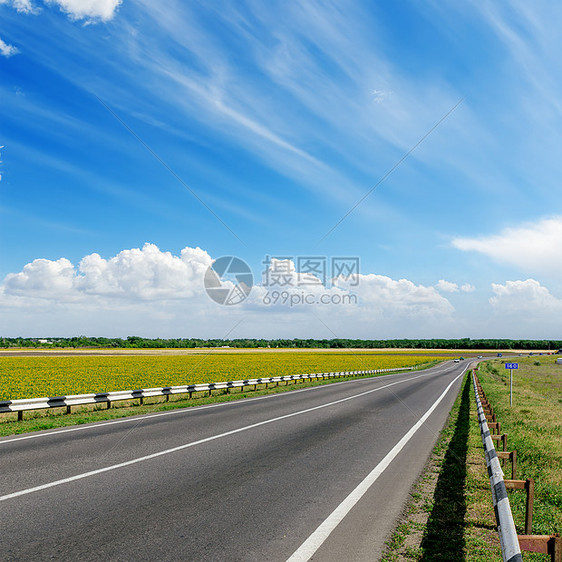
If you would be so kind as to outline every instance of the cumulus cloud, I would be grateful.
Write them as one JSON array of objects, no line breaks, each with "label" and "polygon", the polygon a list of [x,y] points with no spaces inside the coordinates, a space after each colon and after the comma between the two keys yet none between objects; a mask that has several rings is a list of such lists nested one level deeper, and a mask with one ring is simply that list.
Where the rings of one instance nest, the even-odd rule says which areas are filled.
[{"label": "cumulus cloud", "polygon": [[460,286],[456,283],[443,280],[439,280],[435,286],[438,291],[450,293],[465,292],[467,293],[475,291],[475,287],[472,284],[466,283]]},{"label": "cumulus cloud", "polygon": [[17,48],[13,46],[6,43],[0,38],[0,54],[3,56],[8,58],[18,53],[19,52]]},{"label": "cumulus cloud", "polygon": [[375,274],[358,274],[357,286],[352,286],[351,282],[342,278],[336,278],[337,287],[350,289],[359,296],[364,307],[383,316],[389,315],[412,316],[427,315],[431,316],[448,315],[454,312],[454,308],[448,300],[438,293],[435,288],[418,285],[407,279],[394,280],[389,277]]},{"label": "cumulus cloud", "polygon": [[459,286],[455,283],[444,280],[439,280],[437,284],[436,285],[437,290],[444,292],[454,293],[459,291]]},{"label": "cumulus cloud", "polygon": [[[365,314],[371,317],[388,317],[448,315],[454,311],[452,305],[433,288],[416,284],[406,279],[394,280],[389,277],[373,274],[357,274],[347,277],[342,275],[335,277],[330,286],[329,281],[323,279],[320,272],[299,271],[291,259],[280,260],[273,258],[263,274],[262,283],[254,288],[252,295],[255,303],[263,302],[265,295],[282,295],[275,302],[280,305],[291,302],[299,304],[315,304],[319,306],[326,304],[337,305],[338,312],[348,314],[351,309],[360,316]],[[270,302],[271,298],[265,301]]]},{"label": "cumulus cloud", "polygon": [[452,242],[453,246],[464,251],[473,251],[481,253],[498,262],[518,267],[527,271],[548,272],[560,272],[562,268],[562,263],[557,257],[562,244],[562,215],[550,218],[546,218],[532,224],[528,224],[517,228],[507,228],[498,234],[486,237],[474,238],[455,238]]},{"label": "cumulus cloud", "polygon": [[65,258],[61,258],[55,261],[44,259],[36,259],[32,263],[26,264],[21,272],[16,274],[9,274],[6,278],[4,284],[4,290],[6,294],[37,296],[41,296],[49,298],[54,298],[66,295],[72,290],[75,276],[75,269],[71,262]]},{"label": "cumulus cloud", "polygon": [[88,20],[100,20],[105,22],[112,19],[122,0],[45,0],[47,4],[55,4],[72,19],[77,20],[85,19]]},{"label": "cumulus cloud", "polygon": [[37,259],[25,266],[21,272],[7,275],[3,286],[5,295],[26,296],[34,298],[52,298],[70,301],[83,300],[93,297],[146,300],[188,298],[203,292],[203,275],[213,260],[207,253],[199,248],[185,248],[178,257],[168,252],[162,252],[156,245],[146,243],[142,249],[128,249],[107,260],[95,253],[84,257],[76,268],[66,257],[55,261],[44,259]]},{"label": "cumulus cloud", "polygon": [[[204,289],[205,274],[214,259],[203,249],[186,247],[177,255],[163,251],[153,244],[146,243],[142,248],[126,249],[107,259],[95,253],[85,256],[76,266],[64,257],[57,260],[37,259],[24,266],[21,271],[7,275],[0,287],[0,330],[30,330],[29,326],[50,326],[49,321],[55,320],[61,333],[111,332],[118,326],[127,333],[148,333],[154,335],[185,334],[188,327],[192,336],[226,337],[226,332],[241,321],[252,327],[253,337],[311,337],[319,332],[325,337],[361,337],[414,335],[425,329],[436,330],[454,311],[452,305],[433,287],[426,287],[405,279],[395,280],[385,276],[371,274],[325,280],[316,274],[297,270],[292,260],[271,260],[262,280],[255,285],[246,301],[236,306],[220,306],[210,299]],[[285,295],[275,301],[272,297],[274,290]]]},{"label": "cumulus cloud", "polygon": [[[492,289],[494,296],[490,298],[490,303],[496,311],[504,313],[522,313],[534,315],[540,315],[546,313],[559,315],[562,310],[562,300],[558,299],[551,294],[549,290],[534,279],[526,279],[528,280],[506,281],[505,285],[492,283]],[[527,319],[523,316],[522,321]]]}]

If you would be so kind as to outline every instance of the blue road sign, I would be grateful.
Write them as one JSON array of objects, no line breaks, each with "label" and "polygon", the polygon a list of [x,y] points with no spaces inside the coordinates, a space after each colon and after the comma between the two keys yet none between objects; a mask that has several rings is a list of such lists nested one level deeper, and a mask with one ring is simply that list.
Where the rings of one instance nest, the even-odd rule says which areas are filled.
[{"label": "blue road sign", "polygon": [[518,363],[505,363],[505,368],[508,369],[518,369]]}]

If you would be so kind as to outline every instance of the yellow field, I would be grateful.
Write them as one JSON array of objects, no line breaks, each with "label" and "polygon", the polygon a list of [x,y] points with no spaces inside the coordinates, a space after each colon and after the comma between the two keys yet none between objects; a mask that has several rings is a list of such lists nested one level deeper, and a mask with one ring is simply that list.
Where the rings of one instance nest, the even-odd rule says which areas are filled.
[{"label": "yellow field", "polygon": [[0,400],[114,391],[188,384],[216,382],[305,373],[364,370],[411,366],[426,363],[434,358],[420,351],[419,355],[407,354],[384,354],[366,351],[302,352],[259,352],[249,351],[245,353],[228,352],[188,355],[148,355],[80,356],[0,357]]}]

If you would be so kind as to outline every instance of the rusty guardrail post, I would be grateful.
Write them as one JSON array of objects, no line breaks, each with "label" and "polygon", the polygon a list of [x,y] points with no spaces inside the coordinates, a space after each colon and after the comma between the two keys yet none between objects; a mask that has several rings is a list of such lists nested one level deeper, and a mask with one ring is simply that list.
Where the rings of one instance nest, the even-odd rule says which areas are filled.
[{"label": "rusty guardrail post", "polygon": [[522,490],[526,490],[526,505],[525,528],[525,535],[531,535],[532,531],[533,508],[534,504],[534,479],[529,478],[525,480],[505,480],[505,485],[507,489]]},{"label": "rusty guardrail post", "polygon": [[516,474],[517,456],[516,451],[506,452],[508,451],[498,451],[497,454],[498,458],[505,460],[509,459],[511,461],[512,471],[512,475],[511,479],[514,480],[516,479]]},{"label": "rusty guardrail post", "polygon": [[504,433],[500,435],[491,435],[492,440],[495,441],[502,441],[503,451],[507,451],[507,434]]},{"label": "rusty guardrail post", "polygon": [[518,538],[521,548],[526,551],[538,553],[549,554],[551,558],[551,562],[562,562],[562,537],[558,534],[554,534],[552,535],[519,535]]}]

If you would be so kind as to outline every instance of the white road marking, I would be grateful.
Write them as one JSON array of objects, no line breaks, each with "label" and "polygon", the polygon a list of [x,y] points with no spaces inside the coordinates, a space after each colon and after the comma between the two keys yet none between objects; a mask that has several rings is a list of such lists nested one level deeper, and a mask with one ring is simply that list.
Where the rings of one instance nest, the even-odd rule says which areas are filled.
[{"label": "white road marking", "polygon": [[307,562],[316,553],[332,532],[346,516],[401,451],[412,437],[428,418],[443,399],[452,386],[467,370],[468,366],[451,382],[436,401],[427,411],[364,479],[338,506],[328,517],[305,541],[286,562]]},{"label": "white road marking", "polygon": [[[188,414],[197,411],[214,408],[230,406],[240,402],[236,400],[203,406],[196,406],[185,408],[181,408],[168,412],[140,415],[133,416],[117,420],[100,422],[63,429],[57,429],[53,431],[47,431],[39,432],[19,437],[9,438],[0,440],[0,446],[20,441],[62,434],[99,428],[105,426],[135,422],[142,420],[166,416],[182,414]],[[291,394],[295,394],[315,390],[324,389],[331,386],[368,381],[374,379],[384,379],[384,378],[411,374],[410,373],[394,373],[371,377],[366,377],[349,381],[334,382],[329,385],[318,386],[290,391]],[[264,396],[244,399],[244,403],[275,398],[290,394],[288,393],[281,393]],[[433,368],[430,368],[426,374],[438,374],[437,369],[443,365],[439,365]]]},{"label": "white road marking", "polygon": [[335,405],[376,392],[392,386],[417,379],[427,375],[422,374],[408,379],[398,381],[344,398],[320,405],[259,422],[243,427],[212,436],[179,446],[148,455],[113,465],[80,474],[23,490],[5,495],[0,497],[0,502],[26,495],[100,474],[122,468],[176,452],[199,445],[219,439],[245,431],[293,417]]}]

